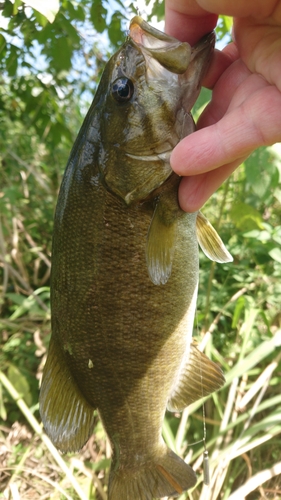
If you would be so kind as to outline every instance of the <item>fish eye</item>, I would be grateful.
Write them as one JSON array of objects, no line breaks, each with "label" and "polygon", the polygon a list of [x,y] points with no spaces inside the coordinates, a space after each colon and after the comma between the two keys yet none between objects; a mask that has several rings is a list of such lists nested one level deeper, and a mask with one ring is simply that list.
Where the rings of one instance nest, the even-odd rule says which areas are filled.
[{"label": "fish eye", "polygon": [[122,103],[129,101],[132,96],[134,91],[134,87],[133,83],[130,79],[123,77],[125,78],[120,78],[115,81],[112,85],[112,95],[114,99],[118,102]]}]

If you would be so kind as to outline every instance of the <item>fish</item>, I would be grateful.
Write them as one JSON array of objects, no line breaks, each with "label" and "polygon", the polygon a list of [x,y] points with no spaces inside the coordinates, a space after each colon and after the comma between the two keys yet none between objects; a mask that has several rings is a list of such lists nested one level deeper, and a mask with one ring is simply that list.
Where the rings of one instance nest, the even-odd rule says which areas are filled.
[{"label": "fish", "polygon": [[196,484],[196,475],[191,466],[166,446],[161,433],[165,410],[180,411],[193,402],[219,389],[225,383],[221,368],[201,352],[192,338],[192,331],[198,290],[198,242],[209,258],[221,262],[230,262],[232,258],[214,228],[201,213],[186,213],[180,208],[177,195],[180,178],[172,171],[169,160],[172,150],[181,139],[195,130],[191,109],[196,100],[214,48],[215,36],[212,31],[192,47],[152,27],[137,15],[131,20],[129,33],[121,47],[111,58],[106,65],[94,98],[71,152],[61,185],[55,214],[52,253],[51,290],[52,333],[40,391],[40,411],[45,431],[58,449],[63,452],[81,450],[93,432],[96,410],[100,417],[112,448],[112,456],[108,487],[108,500],[149,500],[166,496],[177,496]]}]

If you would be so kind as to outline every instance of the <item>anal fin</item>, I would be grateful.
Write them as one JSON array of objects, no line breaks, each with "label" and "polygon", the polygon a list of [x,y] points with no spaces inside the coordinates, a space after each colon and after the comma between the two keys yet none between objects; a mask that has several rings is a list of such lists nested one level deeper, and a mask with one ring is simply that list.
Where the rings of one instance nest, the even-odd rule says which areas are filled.
[{"label": "anal fin", "polygon": [[214,392],[224,385],[225,379],[221,368],[198,349],[195,342],[193,342],[190,347],[190,351],[187,363],[186,363],[181,372],[176,386],[173,390],[167,407],[170,411],[181,411],[190,404]]},{"label": "anal fin", "polygon": [[44,368],[39,400],[40,412],[41,416],[46,432],[56,447],[62,452],[77,451],[82,448],[89,438],[92,433],[94,424],[94,409],[85,399],[79,390],[70,372],[63,355],[60,351],[60,346],[57,346],[51,337],[47,360]]}]

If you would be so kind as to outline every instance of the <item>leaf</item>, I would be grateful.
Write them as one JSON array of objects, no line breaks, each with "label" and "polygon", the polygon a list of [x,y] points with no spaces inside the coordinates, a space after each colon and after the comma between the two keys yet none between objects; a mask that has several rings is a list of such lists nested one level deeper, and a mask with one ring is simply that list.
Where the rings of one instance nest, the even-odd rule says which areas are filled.
[{"label": "leaf", "polygon": [[5,37],[1,34],[0,35],[0,54],[6,45],[6,41]]},{"label": "leaf", "polygon": [[281,204],[281,189],[277,188],[278,189],[275,189],[274,195],[278,202]]},{"label": "leaf", "polygon": [[158,20],[159,21],[164,19],[165,9],[164,10],[165,4],[162,0],[156,0],[153,5],[151,13],[149,16],[148,20],[151,20],[153,16],[156,16]]},{"label": "leaf", "polygon": [[267,231],[261,231],[256,229],[251,231],[250,231],[243,234],[244,237],[248,238],[252,238],[263,242],[270,241],[271,239],[271,234]]},{"label": "leaf", "polygon": [[227,42],[227,43],[231,41],[231,30],[233,22],[232,18],[228,16],[224,15],[220,15],[219,17],[217,26],[215,32],[216,30],[217,39],[218,41],[223,40]]},{"label": "leaf", "polygon": [[242,296],[237,300],[233,315],[232,322],[232,328],[236,328],[239,320],[241,316],[243,310],[245,306],[245,298]]},{"label": "leaf", "polygon": [[76,20],[85,21],[85,12],[84,8],[80,5],[75,5],[75,8],[71,1],[68,1],[67,3],[62,6],[66,9],[67,9],[68,14],[71,21]]},{"label": "leaf", "polygon": [[10,18],[13,14],[13,4],[10,2],[4,2],[4,8],[1,13],[2,16],[6,18]]},{"label": "leaf", "polygon": [[275,228],[272,235],[273,240],[280,245],[281,245],[281,226],[279,226]]},{"label": "leaf", "polygon": [[23,301],[26,300],[26,297],[17,293],[8,293],[6,294],[7,298],[8,298],[16,304],[18,305],[22,305]]},{"label": "leaf", "polygon": [[203,87],[202,88],[198,98],[192,109],[192,115],[196,123],[198,119],[201,114],[209,102],[211,98],[211,92],[210,90]]},{"label": "leaf", "polygon": [[40,13],[47,18],[50,23],[53,23],[58,12],[60,7],[59,2],[59,0],[22,0],[25,4],[31,7],[36,10]]},{"label": "leaf", "polygon": [[18,64],[17,49],[16,47],[12,45],[10,48],[10,53],[6,60],[6,66],[8,74],[8,75],[12,77],[15,76],[16,72],[17,72]]},{"label": "leaf", "polygon": [[269,148],[260,148],[259,150],[254,152],[245,162],[245,170],[247,181],[252,190],[259,198],[266,199],[273,191],[277,186],[279,182],[279,173],[277,168],[273,161],[273,156],[271,153]]},{"label": "leaf", "polygon": [[236,227],[244,232],[246,231],[250,231],[254,229],[263,229],[263,222],[261,214],[254,208],[252,206],[242,202],[237,202],[239,203],[234,203],[230,211],[230,217],[233,222],[236,226]]},{"label": "leaf", "polygon": [[273,248],[273,249],[269,251],[269,256],[270,254],[271,258],[280,263],[281,263],[281,249],[277,247]]},{"label": "leaf", "polygon": [[65,16],[61,15],[60,16],[60,20],[59,18],[60,26],[66,35],[70,37],[70,39],[74,46],[78,47],[81,39],[78,33],[76,28]]},{"label": "leaf", "polygon": [[38,23],[44,28],[48,23],[48,19],[42,14],[38,11],[34,10],[34,15]]},{"label": "leaf", "polygon": [[85,12],[82,6],[78,5],[77,4],[76,14],[76,18],[81,21],[85,21]]},{"label": "leaf", "polygon": [[252,368],[256,366],[266,357],[276,350],[276,347],[280,346],[281,342],[281,330],[278,330],[273,337],[264,341],[260,344],[252,351],[242,360],[231,368],[229,372],[225,374],[226,381],[226,385],[230,384],[235,377],[239,377],[241,376]]},{"label": "leaf", "polygon": [[69,70],[71,67],[72,47],[70,42],[67,37],[62,37],[55,39],[52,48],[53,65],[57,72],[64,70]]},{"label": "leaf", "polygon": [[21,4],[22,3],[21,0],[15,0],[13,6],[13,14],[14,16],[18,14],[18,8]]},{"label": "leaf", "polygon": [[52,139],[54,144],[56,145],[60,143],[61,143],[62,137],[63,136],[65,136],[70,143],[74,140],[71,133],[69,129],[62,123],[57,122],[53,125],[52,126],[50,132],[52,135]]},{"label": "leaf", "polygon": [[94,27],[98,33],[102,33],[106,28],[106,19],[107,11],[102,4],[102,0],[94,0],[91,7],[90,12],[90,17]]},{"label": "leaf", "polygon": [[27,379],[26,378],[15,365],[10,365],[8,369],[8,378],[15,388],[19,393],[25,401],[28,406],[31,406],[32,402],[32,397]]},{"label": "leaf", "polygon": [[226,31],[225,34],[229,34],[231,31],[233,24],[233,18],[231,17],[226,15],[222,15],[223,23]]},{"label": "leaf", "polygon": [[121,28],[121,21],[122,17],[123,17],[119,11],[117,11],[112,15],[111,22],[108,28],[108,35],[111,43],[116,46],[123,42],[124,36],[124,34]]},{"label": "leaf", "polygon": [[92,463],[92,470],[96,472],[101,470],[108,469],[110,465],[111,461],[111,460],[107,458],[104,458],[94,463]]},{"label": "leaf", "polygon": [[[13,307],[14,311],[10,317],[10,320],[13,321],[27,313],[31,318],[36,317],[40,317],[45,316],[45,312],[42,313],[42,309],[37,302],[34,296],[30,295],[26,297],[22,295],[14,293],[7,293],[7,297],[19,307]],[[49,287],[41,287],[34,291],[34,295],[41,295],[41,300],[49,299]]]}]

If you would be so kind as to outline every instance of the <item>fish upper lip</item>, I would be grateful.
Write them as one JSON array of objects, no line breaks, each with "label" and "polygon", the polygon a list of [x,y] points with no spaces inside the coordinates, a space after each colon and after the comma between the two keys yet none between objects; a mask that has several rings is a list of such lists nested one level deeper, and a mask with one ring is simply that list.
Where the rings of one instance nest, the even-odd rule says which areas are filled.
[{"label": "fish upper lip", "polygon": [[[169,43],[178,43],[179,41],[175,38],[163,32],[162,32],[150,25],[139,16],[135,16],[130,23],[130,37],[137,43],[142,45],[142,37],[144,33],[151,36],[155,40],[157,40],[159,44],[159,48],[164,47]],[[162,44],[159,42],[164,42]]]}]

